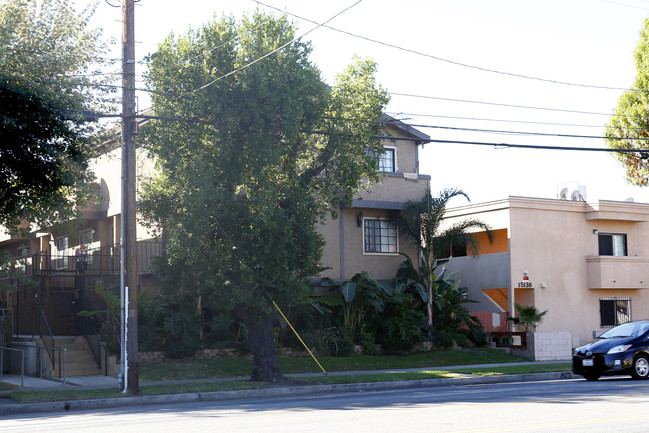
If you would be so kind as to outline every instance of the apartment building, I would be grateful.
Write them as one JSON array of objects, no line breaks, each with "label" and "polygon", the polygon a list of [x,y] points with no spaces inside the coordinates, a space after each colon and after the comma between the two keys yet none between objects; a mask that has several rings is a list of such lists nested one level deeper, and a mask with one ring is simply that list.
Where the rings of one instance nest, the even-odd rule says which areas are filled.
[{"label": "apartment building", "polygon": [[[121,217],[121,149],[117,148],[97,158],[91,165],[97,179],[98,202],[84,211],[85,220],[82,226],[67,224],[47,232],[35,231],[26,239],[0,233],[0,247],[17,259],[14,270],[23,277],[15,280],[9,272],[0,276],[0,282],[13,286],[14,290],[0,291],[0,301],[5,317],[11,316],[13,335],[85,335],[92,332],[93,323],[80,319],[78,311],[102,309],[105,305],[93,288],[102,287],[113,293],[119,293]],[[392,278],[403,260],[400,251],[413,255],[417,252],[398,237],[396,228],[387,220],[391,213],[399,211],[406,200],[422,198],[429,185],[430,177],[419,173],[418,154],[421,144],[427,142],[428,136],[409,126],[386,116],[386,125],[381,133],[386,152],[379,159],[379,169],[386,174],[381,182],[366,187],[357,197],[350,208],[341,208],[339,219],[330,219],[319,228],[326,241],[322,264],[329,268],[319,277],[328,276],[337,279],[346,279],[361,271],[366,271],[377,278]],[[150,271],[152,258],[163,253],[163,241],[154,237],[138,219],[137,242],[138,290],[157,284],[156,278]],[[155,169],[153,161],[138,152],[137,161],[138,174],[149,173]]]},{"label": "apartment building", "polygon": [[502,200],[468,205],[449,209],[446,220],[449,224],[466,218],[477,218],[492,226],[495,241],[489,244],[484,233],[476,233],[482,247],[477,257],[461,256],[452,257],[447,265],[450,271],[459,271],[458,277],[469,290],[469,297],[479,303],[466,305],[473,311],[479,312],[483,320],[493,317],[499,322],[506,315],[512,315],[515,302],[524,305],[534,305],[540,311],[548,311],[537,332],[571,332],[573,347],[579,346],[610,327],[631,320],[646,319],[649,314],[649,204],[611,201],[586,202],[576,195],[569,199],[548,199],[521,197],[512,197]]}]

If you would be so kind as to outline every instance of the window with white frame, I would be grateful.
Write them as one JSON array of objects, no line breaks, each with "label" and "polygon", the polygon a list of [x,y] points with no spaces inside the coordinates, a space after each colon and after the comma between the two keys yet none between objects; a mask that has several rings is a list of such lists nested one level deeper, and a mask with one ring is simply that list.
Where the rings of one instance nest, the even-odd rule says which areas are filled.
[{"label": "window with white frame", "polygon": [[396,149],[392,148],[384,148],[384,152],[382,153],[378,159],[378,169],[383,172],[396,172]]},{"label": "window with white frame", "polygon": [[631,321],[631,302],[630,298],[602,298],[599,300],[600,306],[600,319],[601,327],[612,327]]},{"label": "window with white frame", "polygon": [[376,160],[377,164],[377,170],[384,172],[396,172],[396,149],[394,148],[384,147],[384,152],[380,154],[372,152],[370,153],[372,157]]},{"label": "window with white frame", "polygon": [[599,255],[620,256],[627,256],[627,238],[626,234],[599,233],[598,236],[599,251]]},{"label": "window with white frame", "polygon": [[366,218],[363,220],[364,234],[364,253],[398,253],[397,236],[397,228],[395,223],[389,220],[374,218]]},{"label": "window with white frame", "polygon": [[68,268],[69,252],[69,241],[68,236],[64,236],[56,239],[56,265],[57,269]]}]

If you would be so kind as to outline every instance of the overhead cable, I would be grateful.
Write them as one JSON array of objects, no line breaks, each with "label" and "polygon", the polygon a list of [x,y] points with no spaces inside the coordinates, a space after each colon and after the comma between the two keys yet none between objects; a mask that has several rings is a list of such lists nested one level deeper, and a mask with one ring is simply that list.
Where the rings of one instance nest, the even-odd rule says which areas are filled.
[{"label": "overhead cable", "polygon": [[626,148],[622,149],[608,148],[579,147],[569,146],[531,145],[527,145],[506,143],[495,143],[471,141],[448,140],[430,139],[426,141],[430,143],[451,144],[463,144],[485,146],[489,146],[498,149],[512,148],[529,149],[555,150],[570,151],[579,151],[619,153],[640,153],[643,159],[649,158],[649,148],[645,149],[632,149]]},{"label": "overhead cable", "polygon": [[597,136],[585,135],[565,134],[547,133],[535,132],[513,131],[496,130],[486,129],[480,129],[444,126],[416,124],[407,124],[410,126],[420,128],[425,128],[442,129],[460,131],[486,133],[510,135],[544,136],[552,137],[571,138],[594,139],[634,140],[646,141],[649,140],[649,137],[615,137]]},{"label": "overhead cable", "polygon": [[323,23],[320,23],[315,27],[309,30],[300,36],[295,38],[279,47],[252,61],[228,73],[223,75],[208,83],[200,87],[189,92],[182,96],[186,96],[206,88],[221,80],[222,79],[234,74],[249,67],[270,56],[282,50],[293,43],[319,28],[325,26],[325,24],[331,21],[352,8],[359,4],[362,0],[355,1],[355,3],[339,12]]},{"label": "overhead cable", "polygon": [[[414,50],[370,38],[326,25],[322,25],[322,27],[357,38],[381,45],[432,59],[454,65],[475,70],[525,79],[562,85],[578,87],[609,90],[647,92],[647,90],[618,87],[585,84],[555,80],[514,73],[496,70],[451,60]],[[284,12],[280,9],[257,0],[253,0],[255,3],[268,8],[276,10],[304,21],[314,23],[315,21],[288,12]]]},{"label": "overhead cable", "polygon": [[477,101],[458,99],[441,97],[421,95],[401,93],[394,92],[390,92],[390,95],[415,98],[439,100],[445,101],[466,103],[499,106],[513,108],[529,109],[533,110],[554,111],[578,114],[601,115],[610,116],[613,114],[607,113],[593,112],[574,110],[553,108],[529,106],[510,104],[498,103],[481,101]]},{"label": "overhead cable", "polygon": [[406,121],[406,119],[412,120],[413,117],[425,117],[460,120],[482,121],[491,122],[512,123],[531,124],[555,126],[585,127],[594,128],[603,128],[603,125],[572,124],[568,123],[548,122],[505,119],[484,118],[453,116],[433,114],[412,113],[400,112],[394,112],[386,111],[386,114],[392,115],[394,117],[401,117],[401,121]]}]

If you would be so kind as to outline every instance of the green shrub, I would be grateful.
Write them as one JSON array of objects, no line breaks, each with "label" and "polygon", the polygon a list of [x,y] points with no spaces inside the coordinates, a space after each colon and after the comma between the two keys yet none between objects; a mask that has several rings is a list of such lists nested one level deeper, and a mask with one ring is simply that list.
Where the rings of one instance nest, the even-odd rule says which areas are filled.
[{"label": "green shrub", "polygon": [[160,298],[152,298],[142,303],[141,317],[144,319],[140,325],[140,336],[143,337],[144,347],[158,346],[165,351],[167,358],[180,358],[192,356],[202,347],[201,335],[202,325],[201,317],[196,312],[194,304],[189,300],[178,298],[171,300],[167,300]]},{"label": "green shrub", "polygon": [[362,324],[359,333],[358,343],[362,346],[363,350],[363,354],[368,355],[375,355],[377,352],[377,347],[376,342],[374,337],[371,333],[366,330],[366,324]]},{"label": "green shrub", "polygon": [[409,308],[410,302],[397,302],[390,303],[383,314],[374,318],[374,326],[378,342],[382,345],[383,349],[386,353],[390,353],[409,350],[425,339],[424,327],[426,322],[426,317],[423,311]]},{"label": "green shrub", "polygon": [[309,332],[305,333],[303,339],[308,347],[312,350],[324,355],[336,353],[338,351],[337,344],[341,337],[339,330],[334,327],[330,327],[326,328],[322,328]]},{"label": "green shrub", "polygon": [[348,356],[354,353],[354,343],[352,339],[348,337],[342,336],[337,340],[335,344],[332,348],[332,355],[337,356]]}]

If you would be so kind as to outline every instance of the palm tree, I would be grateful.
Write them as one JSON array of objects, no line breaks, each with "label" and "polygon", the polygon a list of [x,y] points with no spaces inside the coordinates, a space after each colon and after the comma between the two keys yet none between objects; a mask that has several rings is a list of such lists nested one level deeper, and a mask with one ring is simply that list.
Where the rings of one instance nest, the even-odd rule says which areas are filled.
[{"label": "palm tree", "polygon": [[517,317],[507,317],[506,319],[510,321],[515,325],[519,325],[524,326],[525,332],[529,332],[529,328],[532,326],[535,327],[539,324],[541,324],[545,315],[548,311],[539,312],[536,307],[532,305],[528,306],[523,306],[517,303],[514,304],[517,313]]},{"label": "palm tree", "polygon": [[469,254],[476,256],[479,251],[479,243],[476,237],[469,230],[479,229],[486,232],[489,242],[493,242],[493,235],[488,225],[478,219],[467,219],[442,230],[441,226],[445,215],[448,202],[454,197],[462,196],[469,200],[468,194],[459,189],[446,189],[440,192],[438,196],[433,196],[428,188],[424,197],[418,201],[409,201],[405,203],[402,213],[397,217],[397,223],[401,234],[416,244],[420,252],[420,269],[428,294],[427,312],[429,325],[432,324],[432,308],[435,276],[433,272],[435,260],[444,256],[443,252],[452,250],[453,245],[465,245]]}]

